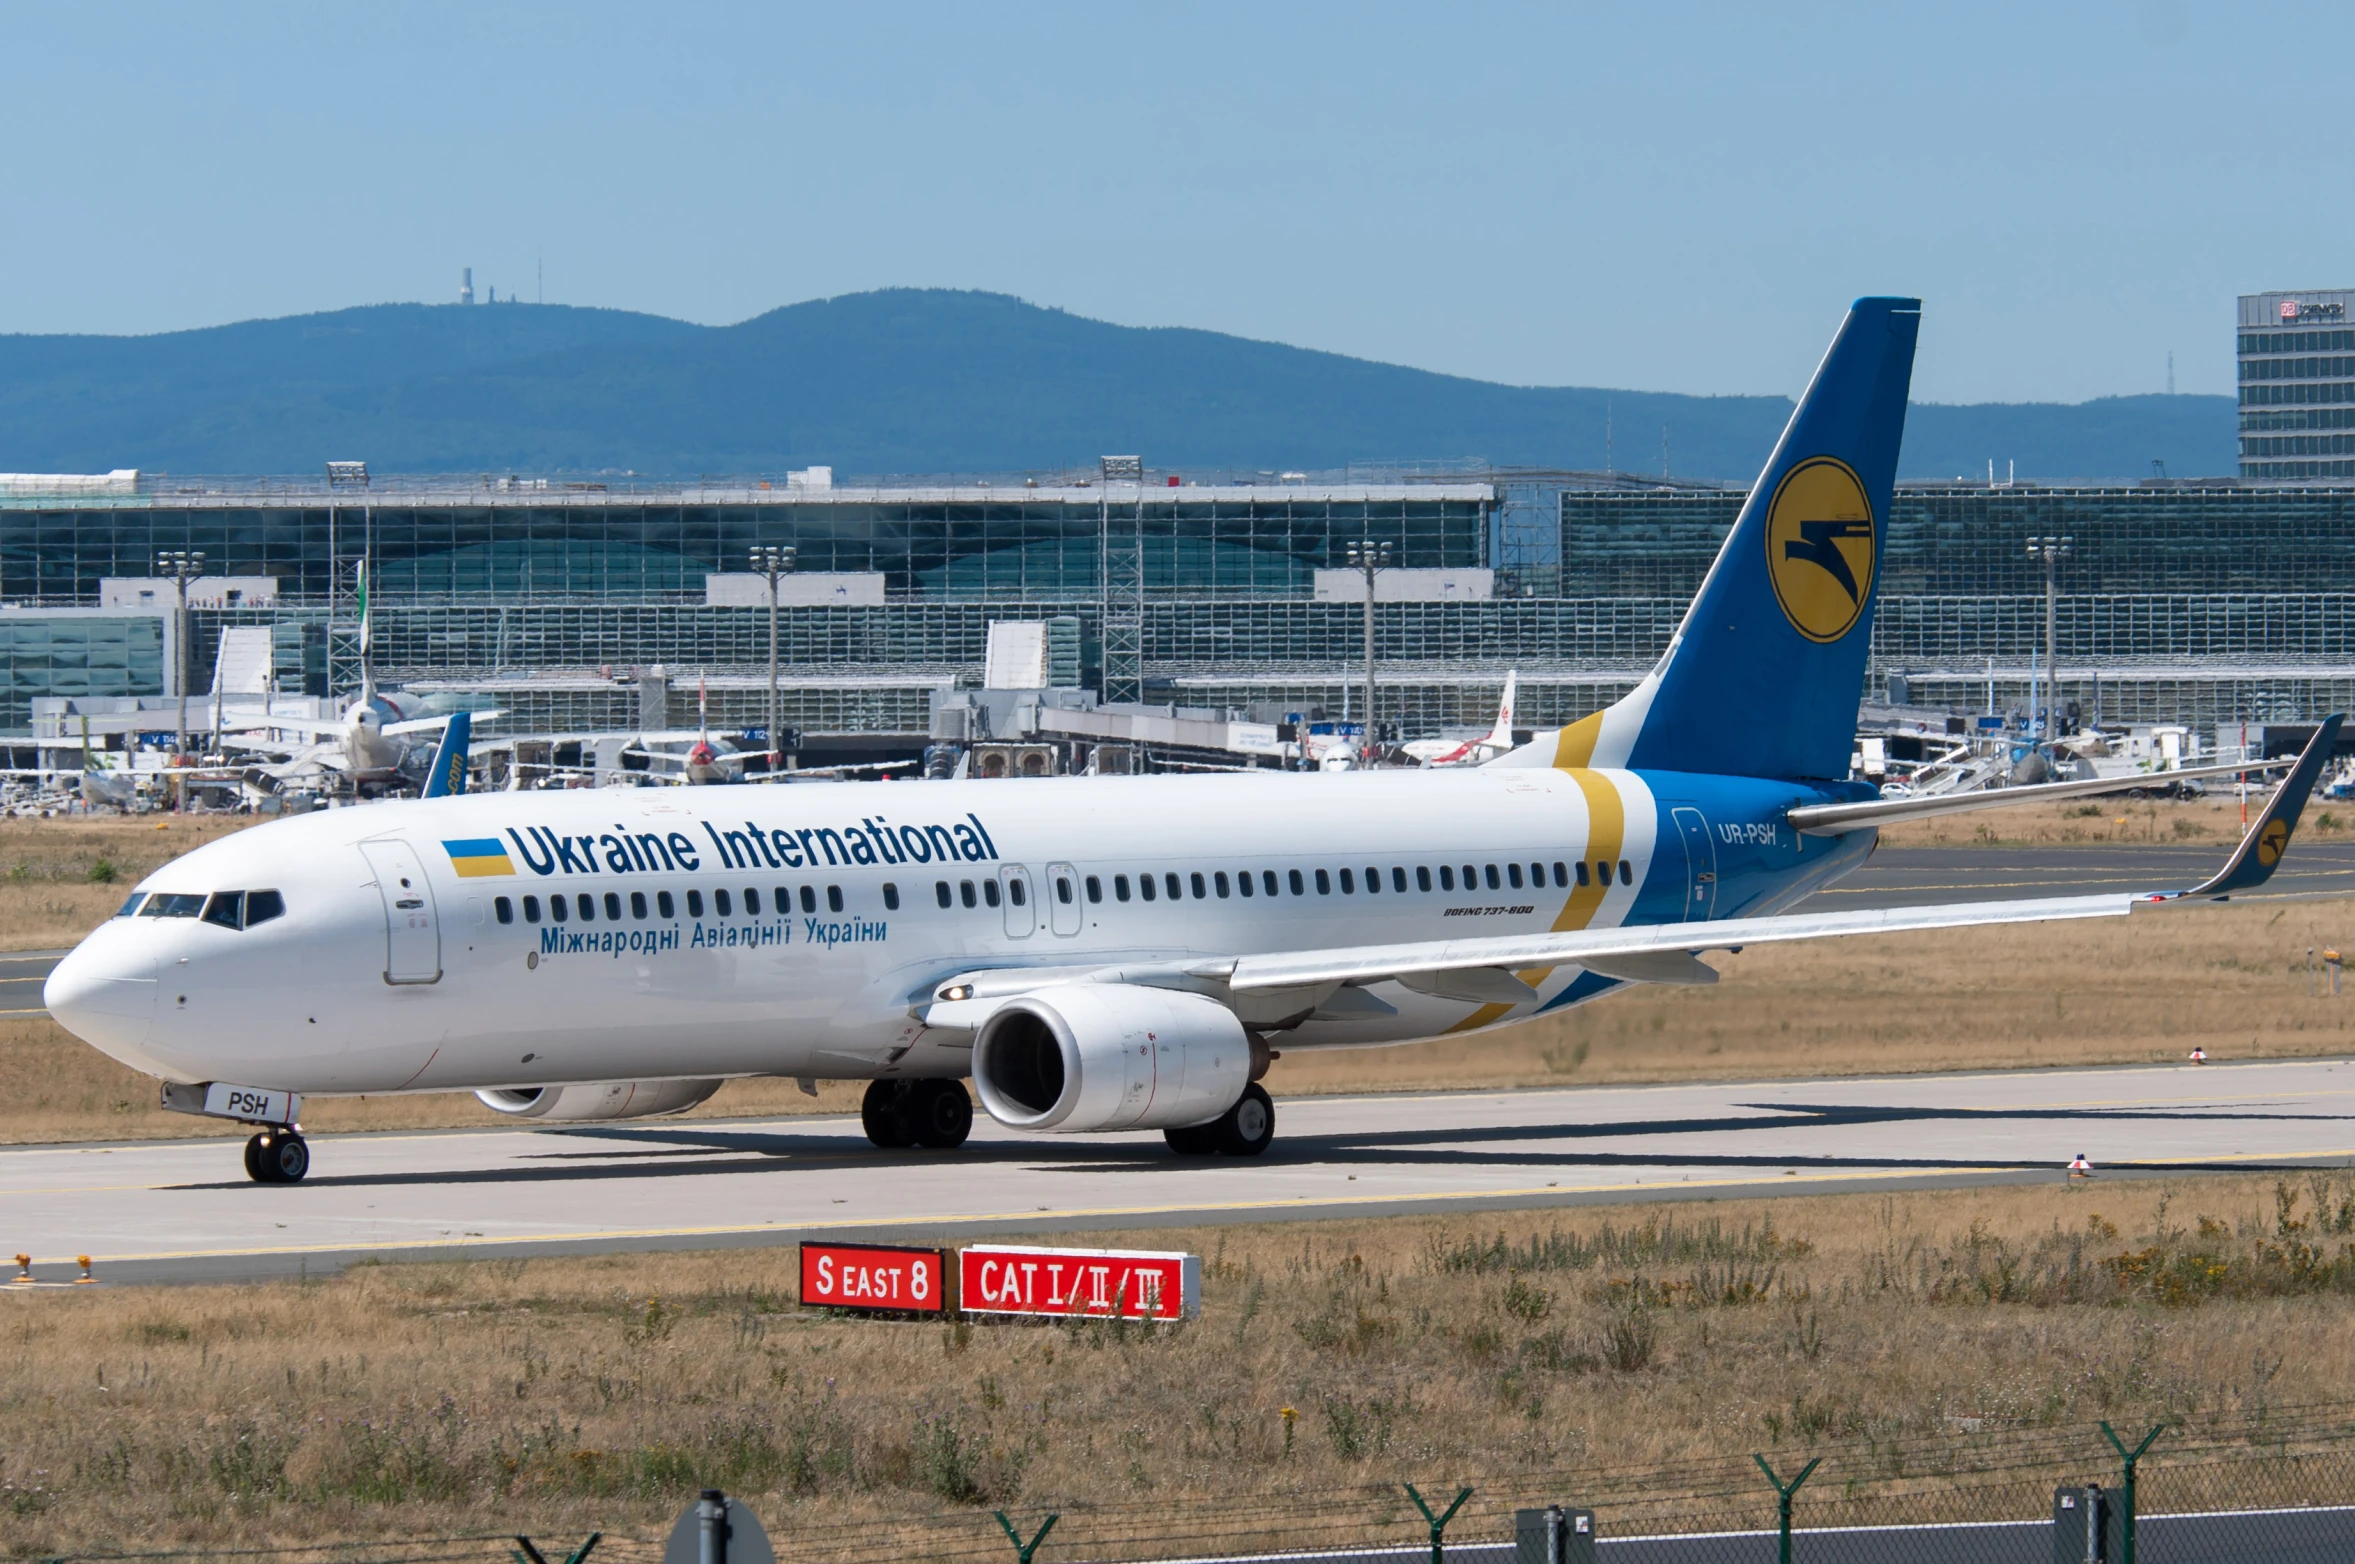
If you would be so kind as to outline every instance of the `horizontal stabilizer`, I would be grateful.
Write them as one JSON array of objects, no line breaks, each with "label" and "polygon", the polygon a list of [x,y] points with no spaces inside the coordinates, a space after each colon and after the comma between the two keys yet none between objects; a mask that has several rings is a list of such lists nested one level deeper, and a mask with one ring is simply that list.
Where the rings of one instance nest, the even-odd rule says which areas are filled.
[{"label": "horizontal stabilizer", "polygon": [[1785,815],[1789,824],[1802,835],[1835,836],[1857,829],[1954,814],[2117,793],[2190,781],[2259,774],[2292,766],[2293,759],[2281,758],[2257,762],[2143,773],[2126,776],[1925,796],[1794,807]]}]

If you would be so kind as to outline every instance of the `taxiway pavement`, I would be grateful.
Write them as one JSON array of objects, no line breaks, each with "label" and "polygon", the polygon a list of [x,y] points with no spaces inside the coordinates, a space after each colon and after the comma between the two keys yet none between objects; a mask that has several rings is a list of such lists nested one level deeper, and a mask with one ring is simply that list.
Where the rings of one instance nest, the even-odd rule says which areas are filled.
[{"label": "taxiway pavement", "polygon": [[92,1255],[101,1281],[226,1280],[331,1270],[358,1260],[754,1246],[825,1234],[910,1239],[1749,1195],[2061,1180],[2066,1160],[2082,1150],[2104,1177],[2355,1164],[2355,1060],[1613,1088],[1581,1088],[1282,1100],[1277,1144],[1260,1160],[1176,1160],[1156,1134],[1019,1139],[985,1122],[959,1153],[879,1153],[848,1117],[315,1136],[311,1179],[293,1188],[248,1183],[235,1139],[0,1149],[0,1253],[32,1253],[40,1280],[64,1281],[77,1254]]}]

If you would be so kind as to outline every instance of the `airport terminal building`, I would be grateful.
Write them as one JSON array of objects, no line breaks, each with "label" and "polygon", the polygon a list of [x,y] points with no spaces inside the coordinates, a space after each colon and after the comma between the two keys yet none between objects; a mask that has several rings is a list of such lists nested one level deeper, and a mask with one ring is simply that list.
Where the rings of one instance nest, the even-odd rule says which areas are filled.
[{"label": "airport terminal building", "polygon": [[[696,682],[708,684],[714,728],[757,727],[765,710],[770,608],[755,549],[793,547],[778,614],[785,724],[807,733],[923,733],[940,692],[977,685],[993,620],[1048,621],[1057,681],[1176,707],[1362,715],[1363,577],[1349,566],[1351,543],[1388,546],[1376,595],[1377,719],[1413,736],[1488,722],[1506,669],[1520,669],[1524,727],[1568,721],[1618,697],[1662,650],[1744,498],[1740,489],[1581,474],[1490,470],[1178,483],[1142,474],[841,488],[815,478],[681,487],[531,480],[205,480],[132,475],[0,492],[0,729],[24,732],[34,698],[207,691],[223,628],[266,625],[276,688],[325,695],[357,686],[356,566],[369,563],[374,666],[381,681],[480,691],[540,732],[694,722]],[[2294,481],[2159,481],[2103,486],[1903,485],[1890,518],[1868,699],[1966,714],[2017,709],[2042,663],[2045,580],[2024,539],[2065,535],[2057,619],[2061,696],[2107,722],[2286,722],[2355,703],[2355,487]],[[191,555],[184,657],[166,559]],[[669,676],[668,712],[644,710],[647,668]]]}]

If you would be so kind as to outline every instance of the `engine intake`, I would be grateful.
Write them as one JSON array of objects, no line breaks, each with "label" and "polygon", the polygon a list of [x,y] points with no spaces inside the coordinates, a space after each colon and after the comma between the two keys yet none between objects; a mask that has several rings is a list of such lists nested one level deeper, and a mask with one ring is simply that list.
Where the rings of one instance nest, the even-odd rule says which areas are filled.
[{"label": "engine intake", "polygon": [[1177,1127],[1205,1123],[1220,1116],[1240,1098],[1252,1075],[1252,1045],[1234,1014],[1213,1000],[1186,992],[1116,985],[1073,984],[1010,1000],[994,1011],[976,1032],[972,1076],[983,1105],[993,1118],[1011,1128],[1069,1133]]},{"label": "engine intake", "polygon": [[479,1090],[476,1095],[484,1105],[504,1115],[553,1122],[578,1122],[647,1117],[683,1112],[702,1103],[716,1093],[723,1082],[715,1079],[681,1079],[581,1084],[539,1088]]}]

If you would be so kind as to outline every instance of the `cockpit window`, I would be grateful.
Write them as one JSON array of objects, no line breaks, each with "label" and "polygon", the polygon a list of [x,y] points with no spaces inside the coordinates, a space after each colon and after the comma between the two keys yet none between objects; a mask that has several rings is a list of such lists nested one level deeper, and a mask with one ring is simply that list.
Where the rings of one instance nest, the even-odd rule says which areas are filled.
[{"label": "cockpit window", "polygon": [[152,918],[196,918],[202,913],[207,897],[196,894],[160,893],[149,897],[140,915]]},{"label": "cockpit window", "polygon": [[283,915],[286,909],[282,894],[275,890],[259,890],[245,893],[244,926],[248,928]]},{"label": "cockpit window", "polygon": [[223,892],[214,894],[208,901],[202,914],[202,921],[234,930],[243,928],[244,892]]},{"label": "cockpit window", "polygon": [[282,894],[274,890],[218,892],[207,898],[170,898],[181,901],[202,901],[201,914],[194,914],[181,910],[155,911],[155,906],[168,898],[156,897],[149,903],[148,916],[199,916],[206,923],[233,930],[248,928],[283,915],[285,908]]},{"label": "cockpit window", "polygon": [[135,915],[145,898],[146,892],[133,892],[119,910],[116,916],[123,917],[129,917]]}]

